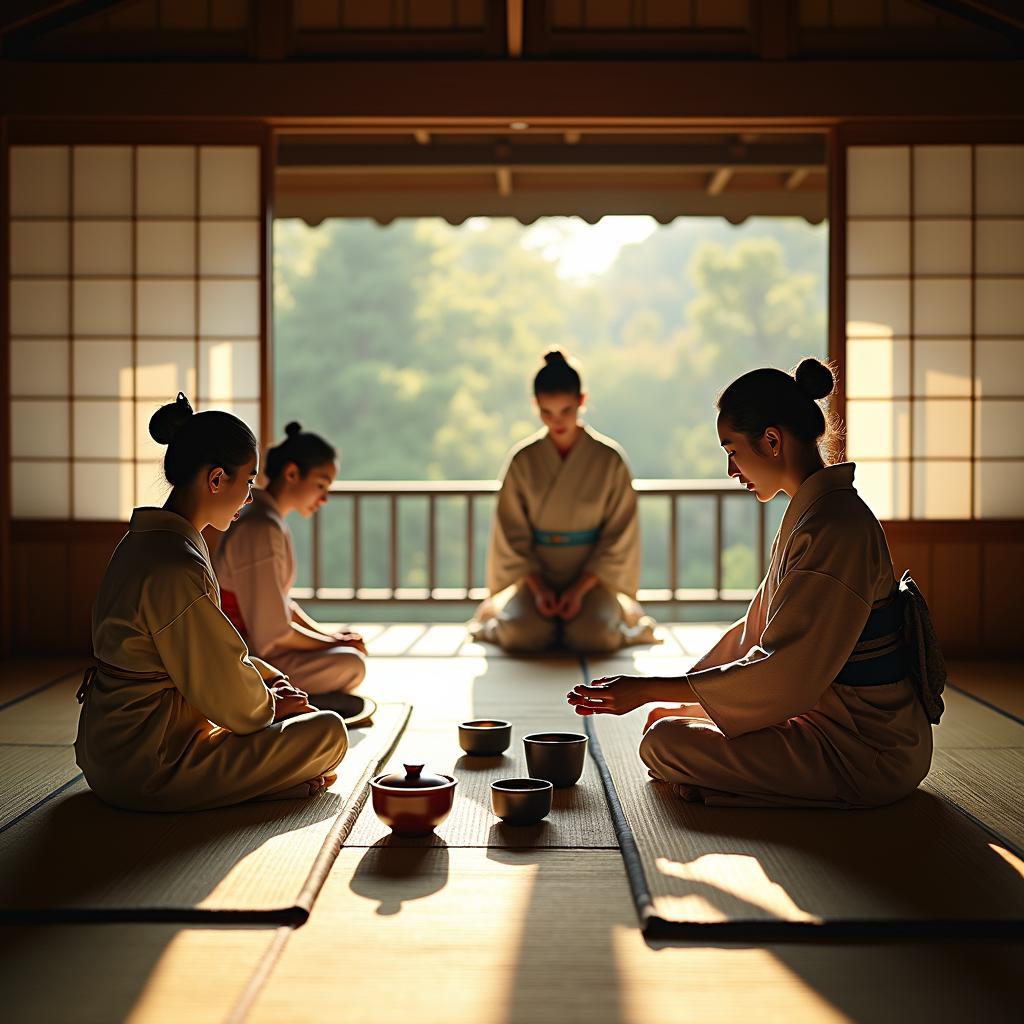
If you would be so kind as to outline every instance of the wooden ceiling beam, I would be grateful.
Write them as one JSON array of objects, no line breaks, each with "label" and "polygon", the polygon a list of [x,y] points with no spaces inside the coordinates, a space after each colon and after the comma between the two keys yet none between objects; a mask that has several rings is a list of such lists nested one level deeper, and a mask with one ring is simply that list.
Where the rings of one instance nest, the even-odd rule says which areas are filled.
[{"label": "wooden ceiling beam", "polygon": [[524,27],[524,5],[523,0],[506,0],[506,52],[508,57],[515,59],[522,57],[523,53]]},{"label": "wooden ceiling beam", "polygon": [[818,127],[860,118],[886,120],[1024,117],[1024,62],[1018,61],[599,61],[525,61],[93,62],[42,62],[0,60],[0,113],[13,117],[251,119],[275,123],[325,120],[385,124],[389,121],[525,121],[534,125],[548,118],[580,129],[621,120],[638,125],[780,125]]}]

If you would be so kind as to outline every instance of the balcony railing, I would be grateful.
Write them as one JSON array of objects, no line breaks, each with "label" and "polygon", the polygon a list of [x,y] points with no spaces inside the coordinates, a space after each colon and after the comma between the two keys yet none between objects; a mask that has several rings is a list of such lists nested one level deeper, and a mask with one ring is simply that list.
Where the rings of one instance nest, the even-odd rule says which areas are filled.
[{"label": "balcony railing", "polygon": [[[308,566],[293,594],[296,598],[367,603],[463,602],[486,598],[483,537],[489,529],[490,507],[481,514],[481,504],[492,505],[499,486],[495,480],[472,481],[345,481],[332,484],[328,506],[312,519],[307,542]],[[635,480],[646,559],[639,600],[648,603],[729,603],[749,600],[766,567],[770,528],[773,532],[781,514],[780,505],[758,503],[731,481]],[[402,508],[414,503],[426,506],[417,586],[408,585],[400,566]],[[739,526],[739,545],[750,553],[757,579],[745,579],[746,586],[727,586],[725,562],[726,508],[740,508],[746,521]],[[438,516],[440,502],[461,504],[461,551],[453,555],[450,535],[443,576],[439,565]],[[344,502],[348,504],[347,523],[341,522],[341,557],[331,560],[348,562],[344,571],[325,565],[325,516],[335,516]],[[685,545],[701,545],[711,558],[699,586],[693,584],[680,564]],[[699,504],[710,535],[701,539],[689,535],[680,522],[686,510]],[[377,542],[367,542],[367,527],[374,526]],[[651,522],[655,522],[664,535],[652,537]],[[367,554],[374,551],[374,571],[369,571]],[[458,582],[452,580],[452,560],[456,563]]]}]

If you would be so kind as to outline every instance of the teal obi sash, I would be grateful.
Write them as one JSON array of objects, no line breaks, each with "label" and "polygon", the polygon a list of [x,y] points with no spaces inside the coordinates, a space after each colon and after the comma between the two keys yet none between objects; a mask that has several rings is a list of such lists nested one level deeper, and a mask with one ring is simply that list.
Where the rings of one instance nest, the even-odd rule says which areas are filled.
[{"label": "teal obi sash", "polygon": [[872,610],[858,641],[846,663],[834,681],[845,685],[860,686],[881,685],[897,681],[906,677],[908,672],[907,657],[904,640],[904,596],[902,591],[885,604]]},{"label": "teal obi sash", "polygon": [[537,530],[533,531],[533,541],[540,546],[578,546],[594,544],[600,537],[600,529],[558,532]]}]

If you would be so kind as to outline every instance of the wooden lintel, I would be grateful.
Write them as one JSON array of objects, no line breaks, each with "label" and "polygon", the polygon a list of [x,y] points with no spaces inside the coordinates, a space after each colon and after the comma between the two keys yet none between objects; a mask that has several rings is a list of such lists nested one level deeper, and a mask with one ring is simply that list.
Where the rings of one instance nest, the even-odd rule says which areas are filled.
[{"label": "wooden lintel", "polygon": [[707,194],[712,197],[720,195],[724,190],[728,184],[734,173],[733,168],[729,167],[720,167],[710,175],[706,189]]},{"label": "wooden lintel", "polygon": [[798,167],[793,170],[787,175],[783,186],[788,190],[797,190],[806,179],[812,169],[808,167]]},{"label": "wooden lintel", "polygon": [[141,63],[0,61],[0,113],[13,117],[189,119],[254,119],[277,123],[383,123],[420,119],[441,122],[480,120],[572,121],[576,130],[622,122],[653,125],[745,124],[822,126],[859,118],[893,121],[1024,118],[1024,62],[1014,61],[613,61],[476,61],[145,62]]},{"label": "wooden lintel", "polygon": [[430,141],[430,134],[428,130],[418,129],[413,132],[415,140],[418,144],[424,146],[429,145]]},{"label": "wooden lintel", "polygon": [[499,195],[505,198],[509,197],[512,193],[512,173],[510,168],[506,166],[496,167],[496,178]]}]

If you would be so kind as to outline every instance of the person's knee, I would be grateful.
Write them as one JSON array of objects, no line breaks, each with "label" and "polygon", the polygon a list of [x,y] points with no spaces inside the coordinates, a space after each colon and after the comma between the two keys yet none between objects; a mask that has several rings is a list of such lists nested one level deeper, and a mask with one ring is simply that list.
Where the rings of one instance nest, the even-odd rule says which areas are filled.
[{"label": "person's knee", "polygon": [[660,778],[667,779],[671,776],[673,781],[679,781],[678,776],[685,771],[687,749],[692,738],[690,729],[679,719],[671,718],[662,718],[655,722],[645,733],[640,743],[639,754],[644,764]]},{"label": "person's knee", "polygon": [[622,634],[618,628],[599,621],[590,620],[584,621],[574,620],[566,624],[563,635],[565,646],[572,651],[579,653],[604,654],[612,653],[620,648],[622,643]]},{"label": "person's knee", "polygon": [[342,664],[339,674],[340,678],[340,689],[346,692],[352,691],[362,683],[366,676],[366,658],[361,652],[353,650],[338,657]]},{"label": "person's knee", "polygon": [[323,772],[330,771],[342,761],[348,749],[348,733],[344,722],[340,715],[333,711],[321,710],[308,716],[310,730],[315,731],[314,754],[317,770]]},{"label": "person's knee", "polygon": [[551,647],[555,638],[555,628],[553,624],[542,620],[532,621],[508,618],[510,619],[499,619],[495,631],[498,642],[506,650],[513,653],[539,653]]}]

